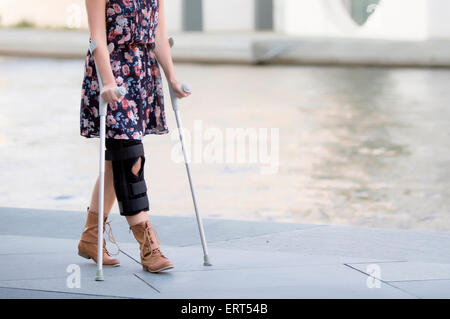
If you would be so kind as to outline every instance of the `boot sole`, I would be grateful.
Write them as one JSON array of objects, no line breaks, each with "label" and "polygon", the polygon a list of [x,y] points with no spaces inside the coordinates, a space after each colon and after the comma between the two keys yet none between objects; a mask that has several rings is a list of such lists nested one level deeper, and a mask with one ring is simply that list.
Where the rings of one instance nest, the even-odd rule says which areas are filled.
[{"label": "boot sole", "polygon": [[153,273],[155,273],[170,269],[174,268],[174,266],[167,266],[157,270],[151,270],[148,268],[144,266],[143,265],[143,270],[146,271]]},{"label": "boot sole", "polygon": [[[94,259],[92,258],[88,255],[82,252],[78,251],[78,255],[86,259]],[[109,265],[107,265],[103,264],[103,266],[117,267],[120,266],[120,262],[119,264]],[[95,260],[94,261],[95,263]]]}]

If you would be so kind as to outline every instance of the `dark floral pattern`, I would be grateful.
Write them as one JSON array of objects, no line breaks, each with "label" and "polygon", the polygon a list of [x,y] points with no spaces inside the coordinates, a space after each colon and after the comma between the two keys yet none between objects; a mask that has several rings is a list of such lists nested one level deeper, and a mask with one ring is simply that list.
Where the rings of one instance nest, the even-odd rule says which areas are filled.
[{"label": "dark floral pattern", "polygon": [[[127,93],[121,103],[112,103],[108,105],[106,120],[106,138],[141,140],[146,134],[163,134],[168,133],[164,109],[163,84],[159,66],[154,53],[155,43],[155,31],[158,24],[159,0],[106,0],[106,21],[108,48],[112,70],[118,85],[127,88]],[[99,137],[99,85],[93,57],[88,51],[85,62],[85,72],[82,87],[80,114],[80,134],[85,137]]]}]

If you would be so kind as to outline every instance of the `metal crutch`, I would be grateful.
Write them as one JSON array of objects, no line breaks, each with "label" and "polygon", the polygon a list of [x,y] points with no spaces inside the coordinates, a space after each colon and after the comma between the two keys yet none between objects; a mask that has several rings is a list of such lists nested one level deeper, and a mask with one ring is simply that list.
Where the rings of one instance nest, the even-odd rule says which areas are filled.
[{"label": "metal crutch", "polygon": [[[97,262],[97,268],[95,280],[100,281],[104,280],[102,263],[103,265],[103,236],[104,196],[104,184],[105,162],[105,142],[106,120],[107,104],[100,95],[99,100],[100,129],[100,147],[99,180],[99,194],[98,217],[98,239]],[[97,64],[95,63],[94,52],[97,46],[96,40],[90,40],[89,47],[90,52],[93,57],[99,84],[100,91],[102,90],[103,84]],[[115,92],[118,97],[125,96],[127,90],[123,87],[119,87]]]},{"label": "metal crutch", "polygon": [[[183,130],[179,108],[178,99],[170,83],[168,83],[169,88],[170,92],[171,102],[175,115],[179,133],[179,137],[181,142],[184,158],[187,173],[194,207],[201,241],[203,249],[204,257],[204,266],[212,266],[209,260],[207,244],[205,237],[202,221],[198,211],[198,207],[195,194],[194,188],[187,156],[184,141],[184,137]],[[186,93],[190,92],[189,86],[183,83],[182,88]],[[174,40],[170,37],[169,41],[171,48],[174,44]]]}]

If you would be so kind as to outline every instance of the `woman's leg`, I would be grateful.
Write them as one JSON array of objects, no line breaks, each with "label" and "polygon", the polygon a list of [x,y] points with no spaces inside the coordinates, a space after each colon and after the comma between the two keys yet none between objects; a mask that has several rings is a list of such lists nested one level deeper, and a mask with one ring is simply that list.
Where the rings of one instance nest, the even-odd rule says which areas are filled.
[{"label": "woman's leg", "polygon": [[[105,166],[104,189],[104,217],[108,216],[114,204],[116,197],[113,180],[113,176],[112,163],[111,161],[105,161]],[[99,201],[98,203],[99,193],[99,177],[98,177],[95,184],[91,198],[90,211],[97,214],[98,212],[98,207]]]},{"label": "woman's leg", "polygon": [[[85,258],[97,260],[98,217],[98,207],[99,185],[99,178],[97,178],[91,198],[91,202],[88,211],[85,227],[78,245],[78,254]],[[105,161],[104,197],[104,217],[105,223],[102,225],[106,226],[106,219],[114,203],[116,197],[113,182],[113,176],[112,165],[110,161]],[[104,242],[103,253],[103,265],[107,265],[116,266],[120,265],[120,261],[117,259],[112,257],[106,248],[105,240]],[[113,240],[112,234],[110,233]]]},{"label": "woman's leg", "polygon": [[149,220],[148,213],[147,211],[141,211],[141,212],[135,215],[131,216],[126,216],[127,221],[130,227],[144,222],[147,220]]},{"label": "woman's leg", "polygon": [[114,176],[114,185],[121,215],[125,216],[134,236],[139,244],[141,252],[141,263],[144,269],[151,272],[157,272],[173,268],[173,263],[161,252],[156,234],[151,224],[147,213],[149,209],[149,204],[147,196],[147,189],[144,177],[145,155],[141,141],[119,141],[107,139],[107,146],[109,152],[107,158],[111,158],[113,163],[112,168]]}]

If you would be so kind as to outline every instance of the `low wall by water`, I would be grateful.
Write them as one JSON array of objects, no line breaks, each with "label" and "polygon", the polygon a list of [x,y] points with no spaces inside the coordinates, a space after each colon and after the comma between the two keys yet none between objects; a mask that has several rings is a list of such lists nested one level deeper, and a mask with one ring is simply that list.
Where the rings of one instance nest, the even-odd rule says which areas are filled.
[{"label": "low wall by water", "polygon": [[[195,32],[183,32],[181,33],[171,33],[176,43],[173,49],[173,56],[176,61],[208,63],[241,63],[254,64],[263,63],[349,65],[407,66],[434,67],[450,67],[450,40],[403,41],[331,38],[316,38],[289,36],[272,33],[253,33],[227,34]],[[82,58],[86,55],[89,35],[87,31],[57,31],[33,29],[5,29],[0,29],[0,55],[19,56],[31,56],[61,58]]]}]

